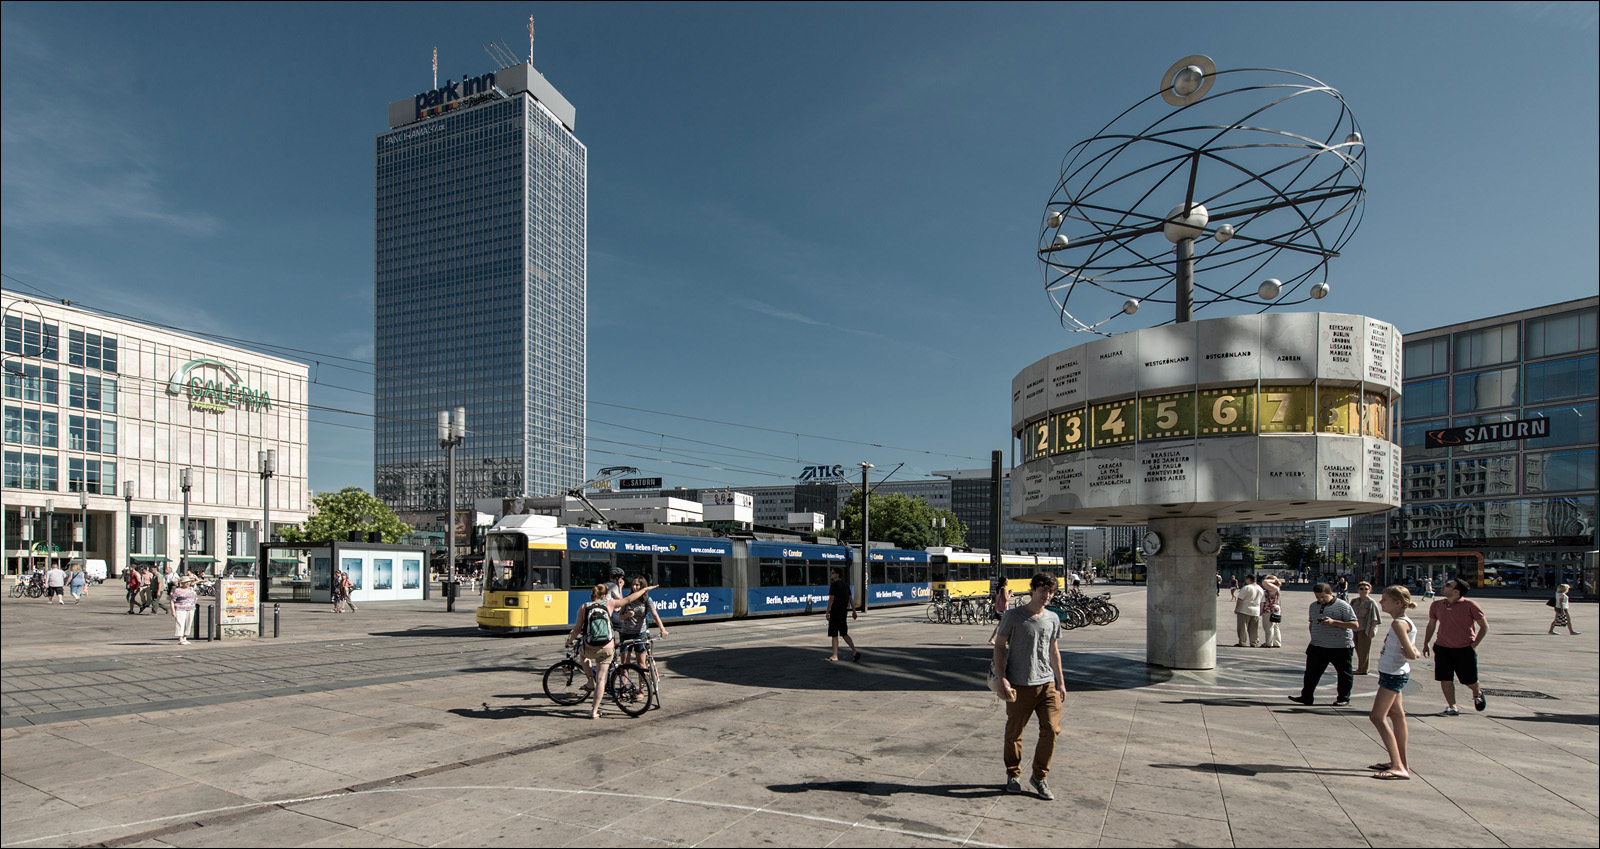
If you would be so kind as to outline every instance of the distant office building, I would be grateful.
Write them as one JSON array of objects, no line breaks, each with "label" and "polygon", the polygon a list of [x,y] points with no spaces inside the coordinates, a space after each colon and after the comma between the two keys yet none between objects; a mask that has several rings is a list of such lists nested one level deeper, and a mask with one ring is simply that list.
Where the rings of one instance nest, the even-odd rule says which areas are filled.
[{"label": "distant office building", "polygon": [[[1474,574],[1482,563],[1487,581],[1513,582],[1526,573],[1539,585],[1575,579],[1584,551],[1596,549],[1597,475],[1597,321],[1600,299],[1593,297],[1405,334],[1401,436],[1403,451],[1403,506],[1388,517],[1364,517],[1351,524],[1353,558],[1368,572],[1389,564],[1384,581],[1410,581],[1421,575]],[[1518,429],[1491,426],[1535,420],[1543,436],[1518,436]],[[1430,431],[1444,437],[1430,445]]]},{"label": "distant office building", "polygon": [[[118,575],[130,564],[187,564],[192,570],[214,572],[231,562],[256,563],[261,536],[307,520],[310,510],[307,482],[307,365],[53,302],[16,297],[7,291],[3,299],[4,339],[3,534],[6,572],[79,558],[107,561],[109,574]],[[266,484],[272,529],[263,529],[263,492],[257,453],[276,451],[276,471]],[[186,527],[181,473],[190,470]]]},{"label": "distant office building", "polygon": [[464,406],[468,434],[457,455],[459,501],[557,493],[582,483],[585,469],[587,148],[574,136],[575,110],[531,65],[515,65],[391,103],[388,130],[376,136],[375,478],[377,496],[398,511],[442,511],[447,500],[445,460],[436,438],[436,411]]}]

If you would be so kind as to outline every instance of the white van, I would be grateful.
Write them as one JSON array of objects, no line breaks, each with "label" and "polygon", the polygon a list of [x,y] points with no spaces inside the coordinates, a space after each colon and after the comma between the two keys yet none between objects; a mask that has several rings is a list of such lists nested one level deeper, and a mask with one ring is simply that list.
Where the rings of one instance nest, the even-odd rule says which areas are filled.
[{"label": "white van", "polygon": [[108,573],[106,561],[101,559],[92,559],[84,560],[76,559],[71,562],[73,566],[82,566],[87,580],[100,585],[106,580]]}]

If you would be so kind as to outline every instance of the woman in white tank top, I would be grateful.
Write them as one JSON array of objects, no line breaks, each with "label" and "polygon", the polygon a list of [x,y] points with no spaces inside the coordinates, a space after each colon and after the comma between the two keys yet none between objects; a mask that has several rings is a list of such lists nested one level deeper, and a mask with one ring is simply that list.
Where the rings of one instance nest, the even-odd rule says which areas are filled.
[{"label": "woman in white tank top", "polygon": [[1378,663],[1378,688],[1369,718],[1379,732],[1389,756],[1389,761],[1371,765],[1378,780],[1406,780],[1410,778],[1407,756],[1408,732],[1401,694],[1409,679],[1409,661],[1421,656],[1414,643],[1415,626],[1404,612],[1417,606],[1406,588],[1395,584],[1385,589],[1380,601],[1380,609],[1392,617]]}]

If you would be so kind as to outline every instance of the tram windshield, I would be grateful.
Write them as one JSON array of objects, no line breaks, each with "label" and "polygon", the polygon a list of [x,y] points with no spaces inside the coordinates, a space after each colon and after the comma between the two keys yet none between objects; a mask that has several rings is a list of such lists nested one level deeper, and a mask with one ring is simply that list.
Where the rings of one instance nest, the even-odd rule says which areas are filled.
[{"label": "tram windshield", "polygon": [[529,549],[524,538],[516,534],[490,534],[486,542],[486,589],[492,592],[515,592],[558,588],[560,579],[561,550]]}]

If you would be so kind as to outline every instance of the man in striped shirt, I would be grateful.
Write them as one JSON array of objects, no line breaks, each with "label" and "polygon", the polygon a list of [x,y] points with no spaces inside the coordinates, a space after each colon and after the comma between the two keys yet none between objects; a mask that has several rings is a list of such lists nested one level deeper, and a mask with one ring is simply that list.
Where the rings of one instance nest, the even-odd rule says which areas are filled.
[{"label": "man in striped shirt", "polygon": [[1301,695],[1289,696],[1289,700],[1308,706],[1314,703],[1314,692],[1329,664],[1334,666],[1337,678],[1337,691],[1334,707],[1348,706],[1353,685],[1352,663],[1354,651],[1353,633],[1359,626],[1358,618],[1350,605],[1345,601],[1335,597],[1332,586],[1322,581],[1314,586],[1315,601],[1310,604],[1308,622],[1311,642],[1307,649],[1307,662]]}]

